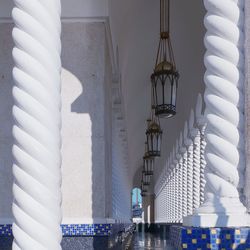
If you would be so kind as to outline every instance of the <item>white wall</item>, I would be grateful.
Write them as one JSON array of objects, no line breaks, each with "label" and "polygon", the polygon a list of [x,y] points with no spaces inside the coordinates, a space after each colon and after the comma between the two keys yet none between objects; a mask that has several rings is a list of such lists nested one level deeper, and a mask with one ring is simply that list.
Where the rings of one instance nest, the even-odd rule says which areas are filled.
[{"label": "white wall", "polygon": [[105,28],[104,23],[68,23],[63,25],[62,40],[62,63],[64,68],[62,78],[62,136],[63,140],[62,155],[62,161],[63,183],[62,187],[63,195],[63,214],[66,219],[78,218],[77,223],[86,222],[86,219],[94,219],[97,221],[106,217],[106,195],[110,195],[106,192],[106,177],[109,173],[106,169],[111,164],[106,160],[108,157],[108,152],[105,148],[105,142],[109,140],[106,131],[106,123],[105,112],[111,112],[104,109],[106,104],[105,88],[111,88],[105,81],[106,77],[106,51]]},{"label": "white wall", "polygon": [[[63,0],[61,1],[62,5],[62,17],[101,17],[108,16],[108,0]],[[1,0],[0,3],[0,18],[9,18],[11,13],[11,11],[14,5],[12,0]]]},{"label": "white wall", "polygon": [[[106,170],[111,166],[109,152],[105,146],[111,139],[110,133],[106,133],[111,125],[106,122],[105,112],[110,113],[111,108],[107,101],[106,90],[111,88],[110,76],[106,78],[106,72],[109,66],[107,58],[107,47],[105,35],[105,26],[102,22],[90,23],[77,22],[62,24],[62,62],[63,66],[62,75],[62,172],[63,211],[64,222],[89,223],[94,219],[98,223],[99,218],[102,222],[109,214],[107,202],[110,191],[105,183],[111,183],[111,174]],[[0,224],[5,223],[5,219],[12,218],[11,206],[12,202],[12,163],[13,159],[11,150],[13,142],[12,137],[12,108],[13,104],[12,91],[12,77],[11,73],[13,64],[12,55],[13,44],[11,34],[13,24],[0,23]]]}]

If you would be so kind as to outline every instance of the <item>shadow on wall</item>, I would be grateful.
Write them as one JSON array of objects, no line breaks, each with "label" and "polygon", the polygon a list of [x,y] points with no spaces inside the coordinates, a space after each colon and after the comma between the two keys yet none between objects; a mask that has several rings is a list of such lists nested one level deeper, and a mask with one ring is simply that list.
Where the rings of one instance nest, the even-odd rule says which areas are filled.
[{"label": "shadow on wall", "polygon": [[12,147],[13,143],[12,130],[13,121],[12,116],[12,108],[13,104],[12,89],[13,84],[12,77],[12,67],[13,63],[12,56],[12,49],[14,45],[12,40],[11,31],[14,25],[6,23],[2,23],[0,26],[0,93],[0,224],[10,223],[12,220],[12,208],[11,210],[12,202],[12,181],[13,183],[12,166],[13,159],[12,154]]},{"label": "shadow on wall", "polygon": [[106,210],[106,195],[108,188],[106,184],[106,176],[111,176],[107,170],[105,145],[106,141],[105,118],[105,61],[106,59],[105,28],[103,23],[68,23],[63,24],[62,37],[62,62],[64,67],[62,92],[63,104],[62,110],[63,114],[63,126],[62,130],[63,138],[63,193],[64,199],[63,203],[64,217],[69,218],[89,218],[98,219],[107,217]]}]

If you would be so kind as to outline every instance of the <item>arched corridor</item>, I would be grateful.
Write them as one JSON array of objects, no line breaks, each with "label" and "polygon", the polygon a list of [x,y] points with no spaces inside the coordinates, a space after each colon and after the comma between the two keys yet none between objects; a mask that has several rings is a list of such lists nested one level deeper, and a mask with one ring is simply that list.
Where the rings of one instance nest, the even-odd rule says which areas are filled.
[{"label": "arched corridor", "polygon": [[219,250],[250,250],[250,217],[249,114],[250,3],[246,0],[135,0],[1,0],[0,7],[0,250],[97,250],[114,249]]}]

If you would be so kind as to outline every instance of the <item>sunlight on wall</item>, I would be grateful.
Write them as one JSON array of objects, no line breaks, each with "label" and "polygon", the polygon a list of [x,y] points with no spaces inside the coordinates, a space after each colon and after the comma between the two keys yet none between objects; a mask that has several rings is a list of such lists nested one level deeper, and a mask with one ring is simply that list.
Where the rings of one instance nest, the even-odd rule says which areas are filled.
[{"label": "sunlight on wall", "polygon": [[91,174],[92,172],[92,138],[91,140],[92,133],[91,131],[92,127],[91,116],[87,113],[83,113],[72,111],[72,103],[74,103],[81,94],[83,90],[82,84],[79,79],[70,72],[63,68],[62,75],[62,163],[63,183],[62,187],[63,197],[63,208],[64,216],[75,217],[92,216],[92,205],[85,200],[91,200],[92,194],[91,184],[92,178]]}]

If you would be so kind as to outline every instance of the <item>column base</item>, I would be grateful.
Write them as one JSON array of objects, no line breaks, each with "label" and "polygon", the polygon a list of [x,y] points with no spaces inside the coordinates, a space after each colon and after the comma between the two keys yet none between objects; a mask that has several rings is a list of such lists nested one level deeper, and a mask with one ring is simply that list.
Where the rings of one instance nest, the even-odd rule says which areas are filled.
[{"label": "column base", "polygon": [[197,214],[199,215],[194,215],[188,216],[183,218],[183,224],[184,226],[197,227],[245,227],[250,226],[250,216],[247,214],[217,214]]}]

